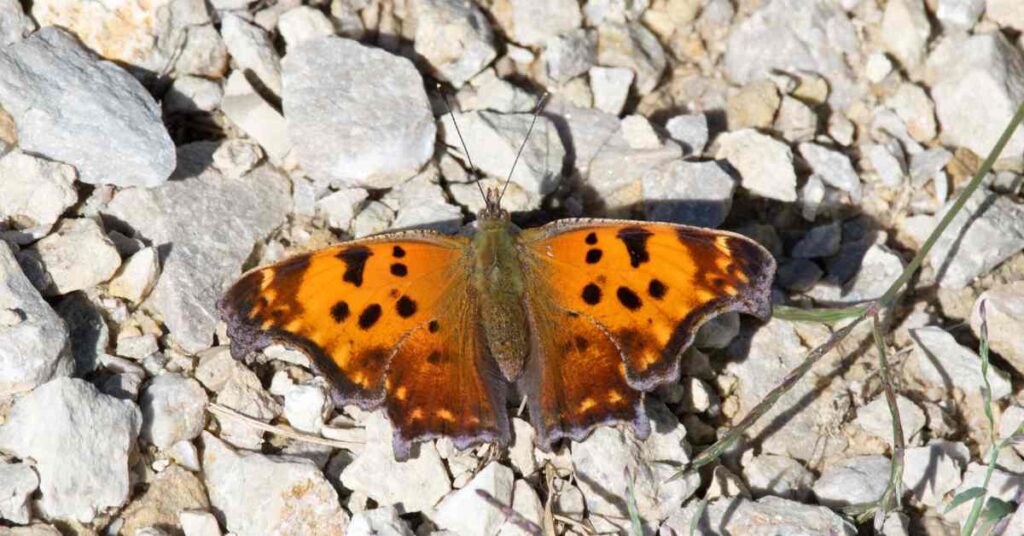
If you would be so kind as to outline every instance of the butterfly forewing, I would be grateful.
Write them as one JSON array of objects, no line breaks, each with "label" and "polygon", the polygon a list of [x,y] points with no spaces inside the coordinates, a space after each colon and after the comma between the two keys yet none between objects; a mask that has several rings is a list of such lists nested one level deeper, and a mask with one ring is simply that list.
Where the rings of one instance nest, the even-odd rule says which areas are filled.
[{"label": "butterfly forewing", "polygon": [[472,289],[467,283],[467,239],[426,232],[406,232],[349,242],[251,271],[232,286],[219,304],[227,323],[233,351],[239,357],[276,341],[291,343],[310,355],[317,369],[332,382],[338,402],[373,408],[385,403],[395,426],[396,456],[407,454],[411,440],[448,434],[462,444],[508,438],[503,388],[491,383],[493,361],[481,343]]}]

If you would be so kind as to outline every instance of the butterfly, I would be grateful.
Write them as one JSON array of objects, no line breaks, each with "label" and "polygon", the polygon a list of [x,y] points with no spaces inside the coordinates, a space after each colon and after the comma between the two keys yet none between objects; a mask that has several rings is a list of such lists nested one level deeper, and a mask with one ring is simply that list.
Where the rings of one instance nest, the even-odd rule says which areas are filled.
[{"label": "butterfly", "polygon": [[309,355],[316,371],[330,380],[336,405],[354,404],[368,410],[383,406],[394,428],[393,447],[396,460],[408,459],[414,442],[448,436],[460,450],[487,441],[506,447],[511,439],[507,404],[516,389],[525,399],[539,447],[549,451],[561,439],[583,440],[598,425],[628,423],[642,439],[651,432],[643,408],[645,392],[678,379],[681,356],[704,321],[731,310],[766,318],[771,314],[770,289],[776,267],[772,255],[755,241],[735,233],[674,224],[624,220],[564,219],[536,228],[520,229],[500,205],[501,192],[490,188],[471,236],[453,236],[427,230],[392,232],[346,242],[249,271],[230,287],[218,304],[236,357],[240,359],[276,341],[291,344]]}]

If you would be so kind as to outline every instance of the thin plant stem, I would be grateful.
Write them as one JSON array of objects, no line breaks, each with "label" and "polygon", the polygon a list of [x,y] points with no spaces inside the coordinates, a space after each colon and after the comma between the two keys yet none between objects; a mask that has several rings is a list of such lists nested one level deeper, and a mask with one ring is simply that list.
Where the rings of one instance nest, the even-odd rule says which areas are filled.
[{"label": "thin plant stem", "polygon": [[970,512],[962,528],[961,535],[968,536],[972,534],[986,500],[988,487],[998,458],[998,454],[1002,447],[1002,443],[997,441],[997,432],[992,407],[991,387],[988,379],[989,361],[989,351],[985,310],[985,303],[983,300],[980,305],[980,348],[979,352],[981,360],[982,384],[982,393],[984,410],[989,426],[990,451],[988,463],[984,479],[980,487],[985,491],[974,500]]},{"label": "thin plant stem", "polygon": [[901,502],[905,446],[905,438],[895,392],[893,388],[884,339],[883,330],[877,310],[872,319],[873,323],[872,328],[874,340],[879,357],[880,371],[882,382],[892,421],[893,447],[893,454],[890,471],[890,478],[887,488],[879,502],[875,520],[875,531],[880,531],[890,507],[893,503],[898,510]]}]

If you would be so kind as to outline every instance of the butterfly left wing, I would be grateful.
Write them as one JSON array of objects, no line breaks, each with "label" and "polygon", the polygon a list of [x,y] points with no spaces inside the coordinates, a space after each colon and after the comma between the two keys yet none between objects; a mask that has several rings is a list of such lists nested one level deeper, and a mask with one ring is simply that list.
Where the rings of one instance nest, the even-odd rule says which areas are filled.
[{"label": "butterfly left wing", "polygon": [[519,384],[531,403],[531,415],[543,444],[549,446],[560,437],[582,439],[596,424],[618,421],[641,423],[642,392],[678,378],[680,357],[703,322],[726,311],[739,311],[765,318],[770,314],[770,287],[776,264],[768,251],[750,239],[734,233],[671,224],[608,220],[564,220],[521,233],[522,257],[528,277],[528,301],[534,320],[534,351]]},{"label": "butterfly left wing", "polygon": [[337,403],[355,403],[368,410],[384,405],[394,426],[395,457],[407,458],[412,441],[446,435],[462,446],[484,441],[507,442],[509,434],[505,402],[505,387],[486,348],[477,321],[479,315],[475,291],[468,283],[465,270],[466,239],[427,232],[402,232],[349,242],[247,272],[231,287],[220,302],[221,313],[227,323],[234,356],[240,357],[278,341],[295,345],[310,356],[318,372],[330,379]]}]

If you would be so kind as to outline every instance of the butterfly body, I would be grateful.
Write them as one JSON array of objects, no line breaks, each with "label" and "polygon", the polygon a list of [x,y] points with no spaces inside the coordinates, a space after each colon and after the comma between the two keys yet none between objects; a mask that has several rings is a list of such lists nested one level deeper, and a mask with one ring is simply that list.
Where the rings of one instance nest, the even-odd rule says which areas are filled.
[{"label": "butterfly body", "polygon": [[650,432],[642,405],[645,392],[678,378],[680,358],[702,322],[725,311],[740,311],[766,318],[775,263],[770,254],[754,241],[736,234],[681,225],[620,220],[564,220],[521,231],[498,205],[496,193],[490,191],[472,236],[450,236],[428,231],[395,232],[354,240],[247,272],[228,290],[219,305],[236,357],[244,358],[273,342],[286,342],[308,353],[316,370],[331,382],[336,404],[356,404],[369,409],[383,406],[394,426],[395,458],[409,458],[413,442],[446,435],[461,449],[484,441],[507,445],[511,437],[507,407],[515,390],[525,399],[541,448],[550,449],[560,438],[583,439],[596,425],[630,423],[641,438]]}]

